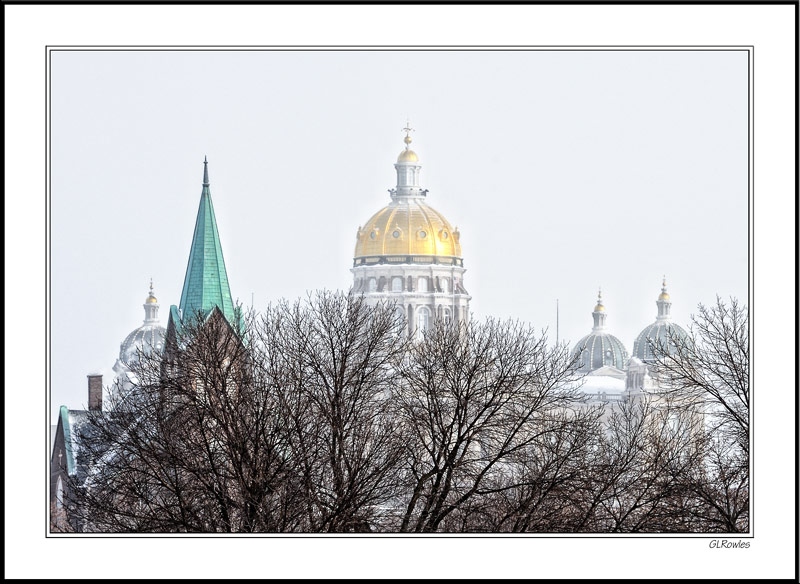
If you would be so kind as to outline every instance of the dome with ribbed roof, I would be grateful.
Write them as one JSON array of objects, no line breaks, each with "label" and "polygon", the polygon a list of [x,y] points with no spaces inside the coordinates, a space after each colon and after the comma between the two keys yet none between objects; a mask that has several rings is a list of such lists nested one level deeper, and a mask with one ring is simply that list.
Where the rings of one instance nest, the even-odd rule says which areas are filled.
[{"label": "dome with ribbed roof", "polygon": [[672,321],[670,316],[671,304],[670,296],[667,291],[665,277],[662,282],[662,289],[657,301],[658,312],[656,321],[643,329],[635,339],[633,349],[633,356],[648,364],[653,363],[655,359],[653,351],[653,347],[662,348],[671,353],[681,346],[692,342],[690,337],[684,328]]},{"label": "dome with ribbed roof", "polygon": [[402,197],[396,199],[369,218],[357,232],[357,240],[354,253],[354,258],[364,258],[372,256],[434,256],[461,257],[460,233],[454,229],[446,218],[419,198]]},{"label": "dome with ribbed roof", "polygon": [[354,266],[384,263],[423,264],[438,263],[463,266],[460,233],[442,214],[426,203],[427,189],[422,189],[419,184],[419,173],[421,168],[417,154],[408,148],[412,138],[407,134],[412,130],[406,127],[406,149],[402,151],[395,165],[397,176],[396,189],[390,189],[391,202],[374,214],[357,230],[354,254]]},{"label": "dome with ribbed roof", "polygon": [[145,354],[150,354],[153,350],[161,352],[163,348],[165,332],[158,319],[158,310],[159,306],[155,297],[151,280],[149,294],[143,306],[145,310],[145,318],[142,325],[129,333],[120,345],[119,360],[123,363],[130,363],[138,357],[140,351]]},{"label": "dome with ribbed roof", "polygon": [[572,358],[578,360],[578,370],[587,373],[605,366],[610,366],[620,370],[624,368],[628,358],[628,354],[622,342],[616,337],[606,331],[605,324],[607,313],[602,301],[602,296],[599,291],[596,305],[592,313],[594,325],[591,333],[577,342],[572,352]]}]

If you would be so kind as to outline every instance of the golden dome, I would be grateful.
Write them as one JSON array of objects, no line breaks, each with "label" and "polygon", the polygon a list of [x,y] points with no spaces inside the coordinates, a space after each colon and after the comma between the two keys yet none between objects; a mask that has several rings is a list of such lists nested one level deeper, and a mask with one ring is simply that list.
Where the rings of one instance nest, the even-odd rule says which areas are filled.
[{"label": "golden dome", "polygon": [[658,300],[669,300],[670,298],[669,294],[665,292],[663,292],[659,295]]},{"label": "golden dome", "polygon": [[397,159],[397,163],[405,163],[418,162],[419,160],[417,154],[412,150],[406,149],[401,152]]},{"label": "golden dome", "polygon": [[372,216],[357,233],[357,240],[354,253],[355,258],[370,256],[408,256],[412,255],[462,257],[462,252],[459,240],[460,234],[441,214],[418,198],[398,198]]},{"label": "golden dome", "polygon": [[594,311],[604,311],[605,309],[603,305],[601,304],[597,304],[594,309]]}]

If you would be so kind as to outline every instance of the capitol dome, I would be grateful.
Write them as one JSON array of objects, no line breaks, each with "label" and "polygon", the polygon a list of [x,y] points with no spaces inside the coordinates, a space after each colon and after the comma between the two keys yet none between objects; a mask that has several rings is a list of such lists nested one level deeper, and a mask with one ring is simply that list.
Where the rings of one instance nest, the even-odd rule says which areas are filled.
[{"label": "capitol dome", "polygon": [[465,269],[463,262],[460,233],[442,214],[427,204],[428,190],[420,187],[420,171],[422,167],[418,154],[409,148],[411,140],[409,133],[413,130],[406,124],[405,148],[394,163],[397,178],[395,188],[389,189],[391,200],[357,229],[353,261],[353,294],[362,294],[370,305],[385,303],[392,305],[405,324],[408,335],[418,337],[437,322],[450,323],[467,323],[469,319],[469,302],[471,298],[464,284]]},{"label": "capitol dome", "polygon": [[580,340],[575,346],[572,352],[572,358],[578,358],[578,371],[587,373],[601,368],[605,366],[609,366],[623,370],[628,359],[628,354],[622,342],[616,337],[606,332],[605,327],[605,321],[607,316],[600,291],[598,294],[598,300],[593,312],[594,325],[591,333]]},{"label": "capitol dome", "polygon": [[679,325],[671,321],[670,311],[671,305],[670,297],[667,292],[665,278],[662,282],[662,290],[656,302],[658,307],[658,313],[656,321],[643,329],[634,341],[633,356],[646,363],[653,363],[655,360],[653,352],[653,345],[664,347],[670,352],[676,349],[676,340],[679,345],[691,343],[691,339],[686,331]]},{"label": "capitol dome", "polygon": [[397,174],[397,187],[390,190],[391,202],[374,214],[357,230],[354,254],[354,266],[384,263],[463,265],[459,229],[453,227],[445,217],[426,203],[427,189],[422,189],[419,184],[419,174],[421,167],[418,156],[409,146],[412,140],[408,134],[412,129],[406,126],[405,148],[398,157],[395,166]]},{"label": "capitol dome", "polygon": [[[397,198],[370,217],[358,231],[354,257],[365,259],[377,256],[441,256],[455,258],[460,258],[462,254],[458,230],[453,228],[443,215],[418,198]],[[414,258],[407,258],[412,264]]]},{"label": "capitol dome", "polygon": [[142,325],[130,332],[120,345],[119,362],[126,364],[136,359],[139,351],[148,354],[153,350],[162,351],[164,342],[165,330],[160,324],[158,318],[158,303],[153,291],[152,283],[151,281],[149,294],[144,303],[145,317]]}]

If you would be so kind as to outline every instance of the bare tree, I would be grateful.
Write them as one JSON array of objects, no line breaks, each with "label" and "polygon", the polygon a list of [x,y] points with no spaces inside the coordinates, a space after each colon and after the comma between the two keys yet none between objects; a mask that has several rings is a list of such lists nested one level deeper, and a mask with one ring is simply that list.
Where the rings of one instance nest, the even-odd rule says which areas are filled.
[{"label": "bare tree", "polygon": [[[671,333],[668,343],[653,343],[656,375],[666,394],[685,407],[702,410],[705,417],[704,462],[686,482],[697,498],[697,505],[692,508],[692,513],[704,522],[708,531],[741,532],[749,529],[749,473],[750,415],[749,310],[732,297],[728,305],[718,297],[713,307],[699,305],[697,314],[693,316],[688,340]],[[669,343],[675,348],[669,351]]]},{"label": "bare tree", "polygon": [[292,463],[292,474],[302,494],[303,514],[302,529],[306,531],[371,531],[382,529],[391,513],[391,503],[397,496],[397,474],[404,441],[389,398],[396,383],[398,366],[406,351],[404,324],[391,305],[369,306],[361,295],[321,292],[304,303],[283,303],[266,311],[259,332],[267,376],[272,379],[287,419],[288,453]]},{"label": "bare tree", "polygon": [[229,323],[218,310],[193,316],[168,340],[165,355],[140,353],[131,365],[133,388],[116,392],[108,411],[92,413],[82,433],[83,466],[89,470],[73,488],[89,530],[134,532],[369,531],[379,528],[387,513],[387,501],[397,498],[396,479],[402,439],[390,410],[389,392],[405,347],[401,320],[390,306],[369,307],[360,296],[323,292],[305,302],[283,303],[269,308],[260,319],[248,314],[243,329]]},{"label": "bare tree", "polygon": [[[748,403],[746,312],[736,306],[701,310],[692,339],[676,352],[658,351],[657,373],[665,391],[614,404],[589,406],[582,401],[574,364],[566,345],[548,346],[546,337],[517,322],[490,320],[457,325],[438,321],[418,339],[407,339],[403,319],[391,305],[369,305],[361,295],[320,291],[303,301],[282,302],[230,324],[219,310],[186,318],[182,326],[169,330],[165,354],[141,352],[131,364],[130,385],[117,387],[106,410],[87,412],[73,446],[77,469],[64,490],[63,509],[69,509],[70,523],[85,531],[150,532],[730,532],[747,530],[749,494],[746,407]],[[54,531],[66,523],[54,512]]]},{"label": "bare tree", "polygon": [[554,412],[569,406],[575,396],[570,384],[574,368],[565,345],[549,348],[545,335],[537,337],[531,329],[518,323],[489,320],[484,323],[450,325],[439,321],[412,347],[401,371],[403,382],[392,397],[409,438],[406,447],[406,479],[408,483],[399,530],[412,532],[459,531],[470,522],[462,515],[471,510],[480,511],[482,497],[506,488],[503,477],[513,456],[528,448],[546,432],[547,422]]},{"label": "bare tree", "polygon": [[292,494],[285,491],[287,469],[285,424],[269,384],[253,361],[253,346],[245,333],[231,326],[216,309],[208,316],[199,315],[187,320],[167,355],[142,354],[130,365],[133,375],[133,388],[118,392],[107,411],[93,413],[84,428],[81,443],[88,470],[86,480],[74,489],[91,531],[195,532],[278,531],[293,528]]}]

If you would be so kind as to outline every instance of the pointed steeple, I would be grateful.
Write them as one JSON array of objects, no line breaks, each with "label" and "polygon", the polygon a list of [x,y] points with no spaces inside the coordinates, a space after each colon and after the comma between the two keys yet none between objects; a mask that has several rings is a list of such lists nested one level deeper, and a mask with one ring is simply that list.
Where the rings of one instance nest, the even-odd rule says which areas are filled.
[{"label": "pointed steeple", "polygon": [[181,316],[184,321],[193,316],[198,309],[206,316],[216,304],[230,323],[234,323],[234,305],[231,294],[211,197],[208,173],[207,159],[204,159],[204,167],[203,186],[180,303]]}]

